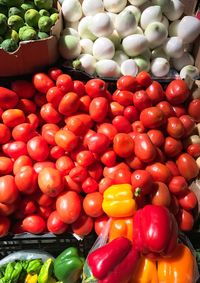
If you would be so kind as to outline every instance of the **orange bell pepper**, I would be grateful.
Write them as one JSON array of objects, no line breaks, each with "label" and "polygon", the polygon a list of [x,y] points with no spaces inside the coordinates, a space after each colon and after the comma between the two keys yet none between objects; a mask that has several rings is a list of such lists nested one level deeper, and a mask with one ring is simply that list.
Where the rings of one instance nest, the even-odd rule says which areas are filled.
[{"label": "orange bell pepper", "polygon": [[113,185],[108,188],[104,193],[104,197],[102,205],[102,207],[105,213],[110,217],[129,217],[133,216],[136,210],[136,203],[134,199],[133,200],[133,195],[132,186],[129,184],[120,184],[116,185]]},{"label": "orange bell pepper", "polygon": [[162,258],[162,259],[158,261],[158,275],[159,283],[193,283],[194,281],[195,262],[195,258],[188,247],[183,244],[178,244],[178,245],[174,252],[170,258]]},{"label": "orange bell pepper", "polygon": [[133,217],[129,217],[125,218],[121,218],[117,219],[113,218],[111,220],[109,234],[109,242],[110,242],[115,239],[122,236],[127,238],[132,241],[133,231]]},{"label": "orange bell pepper", "polygon": [[132,278],[129,282],[130,283],[159,283],[158,279],[156,266],[156,262],[142,256],[139,261],[135,272]]}]

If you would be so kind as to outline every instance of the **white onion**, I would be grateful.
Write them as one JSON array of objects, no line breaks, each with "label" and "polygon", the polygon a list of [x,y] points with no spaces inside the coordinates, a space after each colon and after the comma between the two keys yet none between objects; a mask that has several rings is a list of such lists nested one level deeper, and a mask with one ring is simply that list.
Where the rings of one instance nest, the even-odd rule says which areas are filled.
[{"label": "white onion", "polygon": [[144,35],[144,33],[142,29],[138,26],[135,31],[134,34],[139,34]]},{"label": "white onion", "polygon": [[165,60],[169,60],[170,59],[169,55],[166,54],[163,48],[163,46],[161,46],[157,48],[153,50],[152,49],[151,58],[154,59],[158,57],[161,57],[167,59]]},{"label": "white onion", "polygon": [[111,40],[107,39],[109,38],[101,37],[96,40],[93,45],[93,55],[97,60],[106,59],[112,59],[115,53],[115,49],[114,45]]},{"label": "white onion", "polygon": [[152,4],[150,0],[146,1],[145,3],[139,7],[141,12],[141,13],[147,8],[151,6],[152,6]]},{"label": "white onion", "polygon": [[114,30],[114,31],[109,37],[108,35],[108,39],[110,39],[113,43],[115,47],[115,49],[120,49],[121,45],[121,38],[116,30]]},{"label": "white onion", "polygon": [[93,74],[95,73],[95,66],[96,62],[95,58],[91,55],[89,54],[81,54],[78,58],[79,62],[80,60],[81,65],[85,72],[86,72],[92,75]]},{"label": "white onion", "polygon": [[186,16],[184,17],[183,17],[178,26],[178,36],[183,39],[183,42],[186,43],[190,43],[194,41],[198,36],[200,33],[200,20],[197,19],[197,18],[190,16]]},{"label": "white onion", "polygon": [[115,53],[114,57],[113,58],[114,61],[120,66],[121,66],[121,64],[125,61],[129,59],[129,58],[123,51],[119,50],[118,49]]},{"label": "white onion", "polygon": [[161,6],[162,11],[166,11],[164,10],[168,8],[167,7],[169,4],[169,0],[152,0],[152,4],[155,5]]},{"label": "white onion", "polygon": [[182,39],[178,37],[172,37],[168,39],[164,45],[164,49],[165,53],[171,57],[172,58],[178,58],[182,56],[184,52],[183,43]]},{"label": "white onion", "polygon": [[59,51],[62,57],[69,60],[77,58],[80,54],[81,52],[81,48],[79,38],[78,38],[75,36],[69,35],[65,35],[67,36],[61,36],[59,40]]},{"label": "white onion", "polygon": [[62,5],[62,8],[61,8],[63,16],[65,20],[65,21],[74,22],[78,21],[82,16],[82,10],[80,2],[77,0],[69,0],[71,1],[65,0]]},{"label": "white onion", "polygon": [[168,31],[169,26],[169,22],[167,18],[164,16],[163,15],[161,22],[166,28]]},{"label": "white onion", "polygon": [[123,10],[126,11],[127,10],[132,12],[134,15],[136,19],[137,25],[139,23],[141,15],[140,9],[134,6],[130,5],[129,6],[125,6],[127,7]]},{"label": "white onion", "polygon": [[123,48],[125,52],[128,56],[136,56],[140,54],[146,50],[148,46],[148,43],[146,37],[143,35],[138,34],[134,34],[129,36],[128,36],[123,39],[122,44]]},{"label": "white onion", "polygon": [[128,0],[130,4],[137,6],[141,6],[142,5],[146,2],[148,1],[146,0]]},{"label": "white onion", "polygon": [[79,21],[73,22],[64,21],[64,24],[65,28],[69,27],[67,28],[72,28],[76,30],[77,32],[78,30]]},{"label": "white onion", "polygon": [[92,20],[92,16],[87,16],[85,17],[80,20],[78,28],[78,32],[81,38],[84,38],[91,39],[93,42],[96,38],[97,37],[93,35],[89,29],[89,25],[90,25]]},{"label": "white onion", "polygon": [[179,19],[182,15],[184,11],[184,6],[182,2],[178,0],[170,0],[168,5],[165,10],[164,13],[170,21],[174,21]]},{"label": "white onion", "polygon": [[177,36],[178,36],[178,26],[180,22],[180,20],[175,20],[177,21],[173,21],[169,26],[169,30],[167,31],[169,31],[169,35],[170,37]]},{"label": "white onion", "polygon": [[81,53],[89,54],[93,54],[93,42],[89,39],[88,39],[84,38],[86,39],[81,39],[80,41],[81,49]]},{"label": "white onion", "polygon": [[162,14],[161,7],[159,6],[151,6],[147,8],[142,12],[140,22],[142,28],[145,29],[146,29],[147,26],[151,23],[157,21],[155,22],[160,22],[162,18]]},{"label": "white onion", "polygon": [[120,76],[120,69],[118,65],[115,61],[111,60],[103,59],[105,60],[101,60],[96,63],[96,72],[100,77],[117,78]]},{"label": "white onion", "polygon": [[167,38],[168,32],[165,26],[161,23],[157,22],[152,22],[154,23],[150,23],[145,30],[145,33],[144,33],[149,43],[149,46],[152,48],[154,48],[161,45]]},{"label": "white onion", "polygon": [[116,19],[117,15],[117,14],[109,12],[105,12],[107,13],[107,16],[108,14],[114,26],[115,22]]},{"label": "white onion", "polygon": [[154,59],[153,60],[151,63],[151,71],[154,76],[158,77],[162,77],[166,76],[169,72],[170,68],[170,65],[168,61],[164,58],[159,57]]},{"label": "white onion", "polygon": [[188,65],[193,65],[194,63],[194,59],[191,54],[187,53],[189,52],[184,52],[182,56],[178,58],[174,59],[172,59],[172,63],[174,67],[177,71],[179,71],[184,67]]},{"label": "white onion", "polygon": [[190,77],[192,79],[196,79],[199,75],[199,71],[197,67],[190,65],[186,65],[188,66],[183,67],[180,72],[180,75],[181,79],[187,79],[185,78]]},{"label": "white onion", "polygon": [[[117,13],[121,12],[125,7],[127,3],[127,0],[103,0],[103,3],[105,8],[108,12]],[[96,0],[92,0],[94,1]]]},{"label": "white onion", "polygon": [[144,71],[149,71],[150,69],[150,61],[147,59],[141,56],[137,57],[135,57],[134,60],[138,67],[139,72]]},{"label": "white onion", "polygon": [[146,49],[145,51],[140,54],[140,56],[144,57],[145,59],[149,59],[149,61],[151,57],[151,53],[150,49]]},{"label": "white onion", "polygon": [[72,35],[77,37],[80,38],[79,33],[77,32],[78,31],[72,28],[66,27],[68,28],[66,28],[62,31],[61,35]]},{"label": "white onion", "polygon": [[[104,8],[102,0],[83,0],[82,6],[83,14],[86,16],[95,15],[97,13],[103,12],[104,10]],[[70,0],[65,0],[68,1]]]},{"label": "white onion", "polygon": [[104,13],[98,13],[92,17],[92,21],[90,23],[88,27],[89,29],[95,36],[100,37],[104,37],[108,36],[112,34],[114,29],[113,24],[108,14]]},{"label": "white onion", "polygon": [[133,34],[136,29],[137,25],[136,19],[134,15],[131,11],[126,10],[117,15],[115,22],[115,28],[120,36],[123,37],[125,37],[129,35]]},{"label": "white onion", "polygon": [[122,75],[127,75],[136,76],[138,72],[138,67],[136,63],[133,59],[129,59],[125,61],[121,64],[121,71]]}]

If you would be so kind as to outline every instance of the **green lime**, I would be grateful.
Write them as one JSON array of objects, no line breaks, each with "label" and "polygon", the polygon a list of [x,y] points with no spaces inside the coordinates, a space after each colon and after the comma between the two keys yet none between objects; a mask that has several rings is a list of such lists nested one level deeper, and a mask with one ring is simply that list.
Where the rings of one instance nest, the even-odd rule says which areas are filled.
[{"label": "green lime", "polygon": [[39,10],[41,9],[50,10],[48,9],[52,8],[53,4],[53,0],[34,0],[34,3]]},{"label": "green lime", "polygon": [[50,16],[50,17],[53,23],[53,26],[55,24],[58,19],[59,15],[58,13],[55,13]]},{"label": "green lime", "polygon": [[13,15],[9,17],[8,20],[8,26],[12,29],[16,30],[17,32],[23,25],[24,27],[24,22],[22,18],[20,16],[16,15]]},{"label": "green lime", "polygon": [[12,39],[5,39],[1,44],[1,49],[2,47],[5,51],[10,52],[14,52],[18,47],[18,45],[16,41]]},{"label": "green lime", "polygon": [[41,9],[39,12],[40,16],[50,16],[50,15],[49,11],[45,10],[46,9]]},{"label": "green lime", "polygon": [[51,28],[53,24],[52,19],[50,17],[44,16],[40,18],[38,22],[39,31],[40,31],[44,32],[49,33]]},{"label": "green lime", "polygon": [[27,10],[24,16],[24,17],[26,24],[27,24],[32,27],[36,27],[38,26],[38,22],[40,17],[40,15],[38,11],[34,9],[31,9]]},{"label": "green lime", "polygon": [[35,9],[36,8],[33,2],[31,1],[26,1],[26,3],[23,3],[21,6],[21,7],[25,12],[30,9]]},{"label": "green lime", "polygon": [[22,27],[19,31],[19,39],[22,41],[36,40],[37,38],[37,33],[34,29],[34,28],[26,26],[27,27]]},{"label": "green lime", "polygon": [[19,36],[18,33],[14,30],[10,30],[5,34],[4,38],[7,39],[12,39],[16,41],[18,44],[19,40]]},{"label": "green lime", "polygon": [[38,38],[40,39],[44,39],[49,37],[49,35],[47,33],[43,32],[38,32]]},{"label": "green lime", "polygon": [[0,35],[4,35],[7,30],[7,18],[4,14],[0,14]]}]

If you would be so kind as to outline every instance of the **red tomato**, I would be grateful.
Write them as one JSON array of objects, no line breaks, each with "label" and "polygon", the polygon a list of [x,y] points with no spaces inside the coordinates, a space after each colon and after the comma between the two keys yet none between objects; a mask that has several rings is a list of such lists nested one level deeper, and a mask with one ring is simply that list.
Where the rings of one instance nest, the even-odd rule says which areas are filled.
[{"label": "red tomato", "polygon": [[152,103],[149,97],[145,91],[143,90],[139,91],[138,91],[133,94],[133,101],[134,105],[137,109],[141,111],[146,108],[151,107]]},{"label": "red tomato", "polygon": [[184,136],[186,137],[190,135],[193,131],[195,127],[195,123],[192,117],[188,115],[183,115],[179,117],[179,118],[183,125],[184,129]]},{"label": "red tomato", "polygon": [[67,190],[76,191],[74,192],[80,193],[82,191],[81,184],[82,183],[78,183],[72,180],[72,178],[68,175],[64,177],[65,187]]},{"label": "red tomato", "polygon": [[140,133],[145,133],[146,131],[146,129],[141,121],[136,121],[134,122],[133,122],[131,126],[132,126],[132,128],[133,132]]},{"label": "red tomato", "polygon": [[151,76],[146,71],[142,71],[137,75],[136,79],[137,77],[137,81],[141,86],[146,87],[150,86],[150,85],[152,82]]},{"label": "red tomato", "polygon": [[178,200],[179,204],[183,209],[187,210],[191,210],[195,208],[197,204],[198,203],[197,198],[193,191],[189,190],[191,189],[186,189],[179,197],[178,195]]},{"label": "red tomato", "polygon": [[18,157],[14,162],[13,167],[13,172],[15,176],[19,171],[20,171],[23,166],[32,166],[32,161],[30,157],[26,155],[22,155]]},{"label": "red tomato", "polygon": [[51,197],[55,197],[61,193],[61,192],[64,188],[64,183],[63,178],[60,172],[57,170],[53,168],[47,167],[48,168],[44,168],[38,175],[38,184],[41,191]]},{"label": "red tomato", "polygon": [[76,114],[78,115],[74,115],[68,118],[68,116],[65,121],[67,123],[68,120],[72,118],[76,118],[80,119],[83,123],[84,125],[85,131],[88,129],[92,128],[93,124],[93,122],[91,118],[88,114]]},{"label": "red tomato", "polygon": [[105,151],[106,152],[102,154],[100,160],[101,158],[101,162],[106,166],[111,167],[115,165],[116,163],[116,159],[117,157],[115,151],[111,150],[113,149],[109,149]]},{"label": "red tomato", "polygon": [[188,107],[188,112],[191,117],[196,121],[194,122],[200,122],[200,110],[199,112],[200,106],[200,99],[195,99],[191,101]]},{"label": "red tomato", "polygon": [[82,135],[85,130],[84,124],[79,118],[75,117],[69,117],[69,119],[67,121],[66,125],[67,129],[75,134],[75,135],[80,136]]},{"label": "red tomato", "polygon": [[99,237],[105,229],[105,227],[109,219],[110,218],[106,215],[102,215],[102,216],[95,218],[94,226],[95,232]]},{"label": "red tomato", "polygon": [[135,146],[134,148],[135,154],[142,162],[147,162],[147,163],[151,162],[155,159],[156,155],[156,149],[152,142],[147,134],[137,134],[134,140]]},{"label": "red tomato", "polygon": [[2,124],[0,124],[0,144],[4,144],[8,142],[10,140],[11,134],[10,130],[6,125]]},{"label": "red tomato", "polygon": [[10,175],[5,175],[1,177],[0,178],[0,201],[1,203],[10,204],[14,203],[17,200],[19,193],[15,183],[14,177]]},{"label": "red tomato", "polygon": [[166,93],[166,97],[169,102],[173,105],[177,105],[182,103],[185,102],[189,95],[189,90],[187,85],[185,81],[178,79],[177,79],[173,81],[167,86]]},{"label": "red tomato", "polygon": [[47,227],[48,231],[54,234],[58,235],[62,234],[67,231],[68,227],[68,225],[62,221],[57,211],[53,211],[49,216],[47,222]]},{"label": "red tomato", "polygon": [[127,106],[124,110],[124,117],[130,121],[130,123],[132,123],[138,120],[139,118],[139,113],[136,107],[134,106]]},{"label": "red tomato", "polygon": [[166,159],[166,156],[165,155],[160,148],[156,147],[156,155],[155,162],[165,163]]},{"label": "red tomato", "polygon": [[110,104],[110,108],[111,116],[115,116],[114,117],[119,115],[123,115],[124,111],[124,106],[123,106],[117,102],[111,102]]},{"label": "red tomato", "polygon": [[13,91],[3,87],[0,87],[0,103],[1,107],[3,110],[10,109],[15,107],[18,101],[18,95]]},{"label": "red tomato", "polygon": [[87,236],[92,230],[94,225],[93,220],[92,218],[88,216],[83,212],[82,211],[79,217],[71,226],[73,233],[81,237]]},{"label": "red tomato", "polygon": [[115,171],[113,175],[113,178],[114,184],[131,184],[131,172],[129,170],[123,169],[119,169]]},{"label": "red tomato", "polygon": [[68,115],[75,113],[79,107],[79,102],[80,104],[79,97],[76,93],[72,92],[68,92],[68,93],[64,95],[60,102],[58,107],[58,111],[62,114],[66,116],[70,116]]},{"label": "red tomato", "polygon": [[165,101],[163,101],[159,102],[156,106],[158,108],[163,112],[166,118],[168,118],[174,116],[175,116],[175,114],[172,106],[169,102]]},{"label": "red tomato", "polygon": [[52,103],[52,105],[56,108],[57,108],[60,102],[63,97],[63,93],[58,87],[54,86],[55,87],[50,88],[47,93],[46,96],[47,101],[50,103]]},{"label": "red tomato", "polygon": [[130,120],[128,120],[123,116],[119,116],[121,115],[117,116],[112,120],[113,127],[114,126],[116,128],[119,133],[127,133],[131,132],[131,125],[129,121]]},{"label": "red tomato", "polygon": [[52,80],[56,81],[59,75],[61,75],[63,73],[62,70],[56,67],[53,67],[48,70],[48,75]]},{"label": "red tomato", "polygon": [[172,176],[179,176],[180,174],[180,173],[176,164],[174,161],[168,160],[165,165],[167,166],[167,167],[170,171]]},{"label": "red tomato", "polygon": [[0,237],[4,237],[7,236],[8,232],[10,228],[11,223],[10,222],[9,218],[8,218],[4,216],[0,216]]},{"label": "red tomato", "polygon": [[151,107],[143,110],[142,111],[140,114],[140,121],[143,123],[144,127],[149,128],[156,128],[160,126],[164,123],[164,115],[162,111],[157,107]]},{"label": "red tomato", "polygon": [[60,217],[63,222],[69,224],[73,223],[78,219],[81,212],[81,199],[79,195],[75,192],[73,191],[67,191],[58,196],[58,197],[56,201],[56,209]]},{"label": "red tomato", "polygon": [[128,157],[132,154],[133,154],[134,150],[134,143],[132,138],[127,134],[123,133],[119,133],[114,137],[113,144],[113,148],[116,154],[121,157],[123,158],[127,158]]},{"label": "red tomato", "polygon": [[19,109],[9,109],[5,111],[4,111],[2,115],[2,119],[4,124],[10,128],[12,128],[20,124],[25,122],[25,117],[24,112]]},{"label": "red tomato", "polygon": [[180,208],[179,205],[177,198],[173,195],[171,193],[171,201],[169,209],[172,214],[173,212],[173,214],[175,217],[178,213]]},{"label": "red tomato", "polygon": [[27,145],[27,149],[28,153],[33,160],[38,161],[42,161],[46,160],[49,154],[49,148],[47,143],[44,138],[40,136],[36,136],[28,141]]},{"label": "red tomato", "polygon": [[195,160],[195,159],[188,154],[187,153],[183,153],[177,158],[176,163],[180,172],[180,173],[185,179],[189,181],[190,180],[198,176],[199,172],[199,169]]},{"label": "red tomato", "polygon": [[56,168],[61,174],[65,175],[69,174],[70,170],[75,167],[75,165],[71,158],[67,156],[62,156],[56,160]]},{"label": "red tomato", "polygon": [[146,167],[146,171],[150,173],[152,176],[154,180],[154,181],[158,182],[162,182],[166,184],[168,184],[170,182],[172,175],[171,177],[171,173],[167,166],[164,165],[164,164],[157,162],[155,163],[153,163],[153,164]]},{"label": "red tomato", "polygon": [[161,101],[165,99],[165,97],[163,89],[160,83],[159,83],[155,81],[153,81],[148,87],[146,90],[146,92],[148,96],[152,102],[153,106],[154,105]]},{"label": "red tomato", "polygon": [[143,169],[145,166],[143,162],[137,157],[134,155],[131,156],[126,159],[126,162],[131,169],[136,170]]},{"label": "red tomato", "polygon": [[144,195],[146,195],[152,192],[153,184],[153,179],[150,173],[144,170],[137,170],[133,172],[131,176],[131,181],[132,187],[135,192],[139,189],[141,194]]},{"label": "red tomato", "polygon": [[54,202],[54,199],[45,194],[41,194],[43,193],[39,190],[36,192],[37,193],[33,195],[33,199],[35,199],[35,201],[39,204],[37,205],[44,207],[49,206],[53,207],[52,206]]},{"label": "red tomato", "polygon": [[164,144],[165,140],[165,138],[163,134],[160,130],[152,129],[153,130],[149,130],[147,133],[147,134],[151,140],[154,145],[158,147],[160,147]]},{"label": "red tomato", "polygon": [[47,103],[43,105],[40,110],[40,114],[41,116],[47,123],[51,123],[56,124],[60,122],[62,118],[61,114],[55,109],[52,103]]},{"label": "red tomato", "polygon": [[15,183],[17,187],[20,192],[28,195],[33,194],[37,189],[38,185],[37,174],[33,168],[34,167],[28,166],[22,166],[20,170],[15,176]]},{"label": "red tomato", "polygon": [[96,133],[94,134],[88,138],[87,143],[87,145],[90,151],[94,153],[99,153],[103,152],[109,147],[110,141],[108,137],[103,134],[100,133]]},{"label": "red tomato", "polygon": [[125,90],[116,90],[113,94],[113,101],[115,101],[124,106],[131,106],[129,105],[133,104],[133,93],[129,91]]},{"label": "red tomato", "polygon": [[29,216],[25,217],[22,223],[22,227],[24,231],[34,234],[40,234],[44,232],[46,228],[46,224],[43,218],[37,215],[34,214]]},{"label": "red tomato", "polygon": [[15,212],[15,216],[17,216],[17,218],[22,219],[26,216],[29,215],[34,214],[36,212],[37,208],[36,203],[32,200],[27,199],[29,198],[23,198],[25,199],[21,199],[20,202],[19,209]]},{"label": "red tomato", "polygon": [[36,111],[36,104],[32,101],[28,99],[20,99],[19,102],[18,102],[16,107],[19,109],[21,109],[24,113],[24,114],[28,115],[26,114],[35,113]]},{"label": "red tomato", "polygon": [[53,208],[49,206],[43,206],[45,207],[41,206],[40,206],[38,210],[38,215],[45,219],[49,219],[48,218],[52,212],[54,208]]},{"label": "red tomato", "polygon": [[36,173],[38,174],[45,168],[53,168],[55,169],[56,167],[54,162],[46,161],[42,162],[38,162],[34,163],[33,167]]},{"label": "red tomato", "polygon": [[99,133],[103,134],[108,137],[110,141],[112,141],[117,133],[117,130],[112,124],[108,123],[103,123],[102,125],[101,123],[97,130],[97,133]]},{"label": "red tomato", "polygon": [[125,76],[123,76],[118,79],[117,84],[117,88],[122,91],[131,91],[133,92],[137,90],[138,88],[138,81],[135,77],[127,75]]},{"label": "red tomato", "polygon": [[45,104],[47,103],[46,95],[42,93],[38,92],[34,95],[34,102],[37,106],[38,107],[40,108],[41,107]]},{"label": "red tomato", "polygon": [[34,131],[35,130],[38,128],[39,124],[39,119],[37,115],[33,113],[32,113],[28,115],[27,118],[27,122],[31,124]]},{"label": "red tomato", "polygon": [[85,92],[85,86],[83,82],[78,80],[74,80],[73,83],[73,91],[78,94],[79,98],[80,97],[84,96]]},{"label": "red tomato", "polygon": [[46,94],[49,89],[54,86],[54,82],[44,73],[36,73],[33,77],[33,83],[35,88],[42,93]]},{"label": "red tomato", "polygon": [[16,203],[8,204],[6,204],[0,203],[0,216],[8,216],[12,214],[16,209],[17,207]]},{"label": "red tomato", "polygon": [[102,178],[99,183],[99,191],[102,195],[104,192],[104,191],[112,185],[114,184],[114,180],[106,177],[107,178]]},{"label": "red tomato", "polygon": [[176,217],[178,224],[180,230],[184,232],[191,231],[193,227],[194,223],[194,219],[192,213],[183,209],[180,209],[179,212]]},{"label": "red tomato", "polygon": [[168,188],[165,183],[159,182],[155,182],[154,185],[153,191],[151,195],[151,203],[154,205],[158,205],[162,206],[169,207],[171,202],[171,195]]},{"label": "red tomato", "polygon": [[91,177],[95,179],[97,181],[101,178],[102,178],[103,169],[101,163],[97,162],[94,162],[93,164],[87,167],[87,170],[90,176]]},{"label": "red tomato", "polygon": [[91,193],[97,191],[98,191],[98,184],[96,180],[90,177],[86,178],[82,184],[82,189],[84,193],[85,191],[86,195],[87,193]]},{"label": "red tomato", "polygon": [[11,89],[17,94],[19,98],[29,98],[33,97],[35,93],[35,89],[32,83],[28,81],[24,80],[17,80],[11,83]]},{"label": "red tomato", "polygon": [[13,163],[11,159],[7,157],[1,156],[0,157],[0,176],[5,175],[12,173],[13,169]]},{"label": "red tomato", "polygon": [[87,95],[80,97],[79,111],[86,112],[84,113],[89,113],[89,107],[91,102],[91,98]]},{"label": "red tomato", "polygon": [[196,159],[197,158],[200,156],[200,144],[192,144],[188,146],[187,149],[187,153],[192,156],[192,157]]},{"label": "red tomato", "polygon": [[87,178],[88,174],[88,173],[85,167],[79,166],[75,166],[77,167],[72,168],[70,172],[69,171],[69,175],[74,182],[81,183]]},{"label": "red tomato", "polygon": [[94,156],[92,153],[92,152],[85,150],[86,151],[81,151],[77,154],[76,158],[76,162],[77,160],[78,165],[85,167],[89,166],[90,165],[95,161]]},{"label": "red tomato", "polygon": [[53,124],[45,124],[44,126],[43,124],[42,130],[41,132],[42,136],[46,142],[50,145],[56,145],[55,140],[55,136],[56,132],[60,129],[59,128],[57,125]]},{"label": "red tomato", "polygon": [[116,165],[112,167],[104,167],[103,174],[104,177],[107,177],[111,179],[114,179],[114,176],[115,172],[119,170],[120,169],[124,169],[129,171],[130,170],[128,166],[129,165],[124,164],[126,163],[120,162],[122,163],[119,163]]},{"label": "red tomato", "polygon": [[2,147],[2,151],[8,156],[15,159],[22,155],[27,155],[27,146],[25,142],[19,141],[14,141],[16,142],[11,142],[3,145]]},{"label": "red tomato", "polygon": [[15,141],[21,141],[26,142],[34,136],[35,134],[33,130],[32,125],[28,123],[23,123],[21,124],[20,124],[14,127],[12,131],[12,135]]},{"label": "red tomato", "polygon": [[78,138],[73,132],[64,130],[59,130],[55,135],[55,141],[57,145],[64,149],[64,150],[69,152],[70,151],[74,150],[77,146],[78,142]]},{"label": "red tomato", "polygon": [[102,122],[105,118],[107,115],[109,105],[108,104],[108,100],[106,98],[102,97],[98,97],[93,99],[92,100],[89,107],[89,113],[92,119],[97,122]]},{"label": "red tomato", "polygon": [[175,157],[177,156],[182,152],[183,148],[182,144],[180,140],[177,140],[171,137],[166,137],[165,142],[163,147],[164,149],[165,154],[169,157]]},{"label": "red tomato", "polygon": [[180,119],[176,117],[171,117],[169,118],[168,119],[167,123],[167,127],[166,129],[169,135],[174,138],[177,139],[181,138],[182,136],[183,138],[184,132],[184,127]]},{"label": "red tomato", "polygon": [[106,84],[103,80],[99,79],[92,79],[88,81],[85,86],[85,90],[88,95],[92,98],[103,96],[105,96],[106,88],[107,90]]},{"label": "red tomato", "polygon": [[73,87],[73,83],[72,79],[69,75],[65,74],[62,74],[58,76],[56,80],[56,85],[64,94],[68,92],[72,91]]},{"label": "red tomato", "polygon": [[181,116],[186,114],[187,113],[185,107],[182,105],[176,105],[178,106],[173,106],[173,110],[177,118],[178,117],[179,118]]},{"label": "red tomato", "polygon": [[83,202],[83,208],[86,214],[91,217],[95,218],[100,216],[103,215],[102,205],[103,199],[103,197],[101,193],[97,192],[92,192],[94,193],[87,194],[84,199]]}]

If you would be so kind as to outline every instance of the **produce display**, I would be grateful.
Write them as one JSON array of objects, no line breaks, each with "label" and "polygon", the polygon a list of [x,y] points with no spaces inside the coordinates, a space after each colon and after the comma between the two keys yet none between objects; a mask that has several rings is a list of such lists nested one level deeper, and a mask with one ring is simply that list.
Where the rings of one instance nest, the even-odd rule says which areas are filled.
[{"label": "produce display", "polygon": [[42,39],[48,38],[50,36],[51,28],[54,25],[58,18],[58,10],[53,7],[53,0],[34,0],[30,1],[18,0],[0,0],[0,48],[1,48],[8,52],[14,52],[18,48],[21,41],[26,41]]},{"label": "produce display", "polygon": [[193,78],[198,77],[199,73],[198,68],[194,66],[194,59],[191,53],[191,45],[200,33],[200,22],[198,18],[193,16],[184,16],[184,4],[179,0],[153,0],[149,1],[145,0],[94,0],[65,0],[60,2],[62,5],[62,12],[65,23],[65,27],[59,41],[59,50],[62,57],[70,61],[72,65],[75,69],[80,69],[91,75],[95,76],[111,78],[117,78],[123,75],[130,75],[135,76],[142,71],[151,71],[151,74],[156,77],[164,77],[168,75],[171,67],[177,70],[182,78],[189,76]]}]

